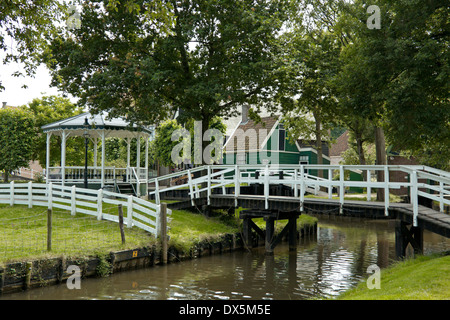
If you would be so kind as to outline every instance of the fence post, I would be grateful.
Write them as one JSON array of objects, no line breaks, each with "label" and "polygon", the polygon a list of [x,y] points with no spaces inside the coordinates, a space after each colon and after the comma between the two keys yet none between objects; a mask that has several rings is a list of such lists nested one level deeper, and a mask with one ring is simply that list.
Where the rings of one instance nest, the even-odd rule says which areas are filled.
[{"label": "fence post", "polygon": [[160,204],[160,200],[159,185],[158,178],[155,178],[155,201],[158,206]]},{"label": "fence post", "polygon": [[14,181],[11,181],[10,184],[10,206],[13,206],[14,204]]},{"label": "fence post", "polygon": [[53,189],[51,181],[48,185],[48,191],[47,189],[48,199],[48,209],[52,209],[52,197]]},{"label": "fence post", "polygon": [[295,180],[294,187],[294,197],[298,197],[298,181],[297,183],[298,175],[298,169],[294,169],[294,182]]},{"label": "fence post", "polygon": [[123,225],[123,208],[122,204],[119,204],[118,206],[119,224],[120,231],[121,235],[122,245],[126,244],[125,243],[125,237]]},{"label": "fence post", "polygon": [[225,179],[224,174],[221,174],[221,178],[222,190],[222,194],[224,195],[226,194]]},{"label": "fence post", "polygon": [[52,210],[53,209],[49,208],[47,210],[47,251],[51,251],[52,247]]},{"label": "fence post", "polygon": [[33,201],[32,197],[33,199],[32,186],[33,188],[32,183],[32,182],[31,180],[28,184],[28,199],[29,203],[28,204],[28,208],[32,208],[33,206]]},{"label": "fence post", "polygon": [[413,171],[411,175],[411,200],[413,207],[413,227],[417,227],[418,206],[418,191],[417,182],[418,184],[417,177],[417,171],[413,170]]},{"label": "fence post", "polygon": [[300,165],[300,186],[300,211],[303,212],[304,210],[304,199],[305,189],[304,172],[304,165]]},{"label": "fence post", "polygon": [[328,169],[328,178],[329,182],[328,191],[328,198],[331,199],[332,199],[332,191],[333,187],[332,182],[333,171],[332,169]]},{"label": "fence post", "polygon": [[385,216],[388,216],[389,214],[389,174],[389,170],[387,165],[385,165],[384,168],[384,188],[385,212]]},{"label": "fence post", "polygon": [[367,201],[371,201],[371,185],[370,187],[371,179],[371,175],[370,170],[367,170],[366,173],[367,173],[367,177],[366,179],[368,184],[367,187]]},{"label": "fence post", "polygon": [[133,197],[131,194],[129,197],[128,195],[127,210],[127,227],[130,228],[132,227],[132,223],[133,207]]},{"label": "fence post", "polygon": [[74,184],[71,188],[71,215],[75,216],[76,212],[76,187]]},{"label": "fence post", "polygon": [[264,185],[264,189],[265,205],[265,209],[269,209],[269,205],[268,201],[270,189],[269,191],[270,184],[269,186],[269,171],[268,164],[266,164],[265,167]]},{"label": "fence post", "polygon": [[102,213],[103,195],[103,189],[99,189],[97,193],[97,220],[102,220]]},{"label": "fence post", "polygon": [[194,198],[193,187],[192,182],[191,171],[192,170],[188,169],[188,181],[190,193],[191,199],[191,204],[192,206],[196,205],[194,203]]},{"label": "fence post", "polygon": [[207,167],[207,175],[208,173],[207,182],[207,202],[208,206],[210,205],[211,187],[211,167],[209,164]]},{"label": "fence post", "polygon": [[443,194],[444,189],[444,185],[442,181],[440,181],[439,184],[440,196],[439,194],[440,200],[439,204],[440,212],[443,213],[444,213],[444,201],[443,203],[444,197],[444,192]]},{"label": "fence post", "polygon": [[339,168],[340,175],[339,176],[340,179],[339,184],[339,201],[340,205],[339,212],[341,214],[343,213],[344,197],[344,169],[342,165],[340,165]]},{"label": "fence post", "polygon": [[238,165],[235,165],[235,183],[234,181],[235,187],[235,207],[239,206],[238,205],[238,198],[240,194],[240,171]]},{"label": "fence post", "polygon": [[160,218],[160,236],[162,251],[161,255],[162,263],[165,264],[167,263],[168,257],[167,235],[167,204],[165,203],[161,203]]}]

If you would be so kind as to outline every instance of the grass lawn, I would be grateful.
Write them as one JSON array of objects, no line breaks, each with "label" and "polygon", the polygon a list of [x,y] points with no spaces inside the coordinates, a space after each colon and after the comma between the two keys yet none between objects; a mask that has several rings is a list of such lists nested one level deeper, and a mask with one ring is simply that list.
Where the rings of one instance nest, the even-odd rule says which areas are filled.
[{"label": "grass lawn", "polygon": [[70,212],[58,209],[53,209],[52,220],[52,252],[47,252],[47,209],[43,207],[34,207],[30,209],[26,206],[18,205],[11,207],[7,205],[0,205],[0,264],[11,260],[16,261],[44,257],[59,256],[63,254],[67,256],[83,256],[123,249],[134,248],[155,242],[154,237],[142,230],[134,227],[130,229],[125,227],[125,234],[126,244],[122,245],[118,223],[104,221],[98,221],[96,217],[78,213],[72,217]]},{"label": "grass lawn", "polygon": [[369,290],[364,281],[355,288],[340,295],[337,299],[342,300],[450,300],[450,255],[445,256],[439,255],[432,255],[430,256],[420,256],[416,258],[400,262],[384,270],[381,270],[381,279],[380,277],[381,288]]},{"label": "grass lawn", "polygon": [[[155,244],[157,240],[150,234],[136,227],[130,228],[124,227],[126,244],[122,245],[118,223],[106,221],[98,221],[96,217],[78,213],[74,217],[67,211],[59,209],[54,209],[52,219],[52,252],[47,252],[47,209],[43,207],[36,207],[0,205],[0,264],[10,261],[22,261],[36,258],[66,255],[79,257],[107,253],[118,250],[129,249]],[[183,210],[173,210],[169,227],[170,244],[179,249],[187,251],[197,243],[203,240],[219,240],[223,235],[228,234],[238,233],[242,222],[238,217],[242,209],[238,208],[234,217],[223,215],[215,217],[209,217]],[[316,219],[303,214],[298,221],[299,228],[306,223],[314,224]],[[118,208],[104,206],[104,210],[110,214],[115,214]],[[276,222],[277,231],[281,231],[288,220]],[[261,219],[254,220],[264,230],[265,222]]]}]

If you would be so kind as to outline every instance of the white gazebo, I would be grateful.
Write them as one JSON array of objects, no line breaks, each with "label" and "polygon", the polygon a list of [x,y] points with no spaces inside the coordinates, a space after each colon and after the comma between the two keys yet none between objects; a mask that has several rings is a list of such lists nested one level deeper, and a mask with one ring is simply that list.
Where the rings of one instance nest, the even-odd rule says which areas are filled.
[{"label": "white gazebo", "polygon": [[[154,127],[148,127],[132,125],[124,119],[120,118],[108,118],[108,114],[104,113],[96,115],[89,113],[82,113],[82,114],[46,125],[42,127],[43,132],[47,134],[46,167],[45,175],[47,183],[52,182],[64,185],[69,184],[73,185],[83,183],[86,173],[90,185],[97,185],[101,188],[108,186],[117,186],[118,183],[124,183],[136,186],[135,191],[139,197],[143,192],[148,192],[148,150],[149,140],[154,137]],[[67,139],[73,137],[81,137],[88,138],[93,142],[94,148],[94,166],[84,167],[86,166],[66,166],[66,143]],[[125,139],[127,144],[127,168],[105,167],[105,138],[114,137]],[[61,159],[59,167],[50,167],[50,142],[53,135],[61,137]],[[132,139],[136,139],[137,144],[136,157],[136,166],[132,166],[130,162],[130,148]],[[141,137],[145,142],[145,167],[140,167],[140,159]],[[97,153],[99,141],[101,144],[101,165],[98,167],[98,158]],[[145,190],[141,192],[141,185],[145,184]],[[79,150],[84,153],[85,150]]]}]

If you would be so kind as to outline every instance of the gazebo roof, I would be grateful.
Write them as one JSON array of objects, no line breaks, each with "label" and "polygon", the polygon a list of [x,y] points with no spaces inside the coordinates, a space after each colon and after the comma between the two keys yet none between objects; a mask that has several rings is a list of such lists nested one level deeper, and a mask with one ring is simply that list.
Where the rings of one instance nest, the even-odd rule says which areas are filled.
[{"label": "gazebo roof", "polygon": [[85,118],[87,118],[90,126],[88,130],[91,134],[93,130],[96,134],[100,130],[105,130],[109,137],[128,138],[136,137],[136,133],[140,132],[149,135],[153,135],[154,127],[139,126],[134,124],[132,126],[129,122],[122,118],[108,118],[108,114],[105,112],[101,114],[93,115],[88,112],[79,115],[48,124],[41,127],[44,133],[51,132],[53,134],[60,135],[63,130],[70,130],[71,136],[82,136],[85,131]]}]

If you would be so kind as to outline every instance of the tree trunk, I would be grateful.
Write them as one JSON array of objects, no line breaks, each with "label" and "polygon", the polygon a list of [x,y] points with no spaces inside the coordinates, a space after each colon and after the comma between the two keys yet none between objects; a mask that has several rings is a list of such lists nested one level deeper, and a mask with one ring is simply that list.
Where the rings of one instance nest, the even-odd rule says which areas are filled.
[{"label": "tree trunk", "polygon": [[[363,148],[363,144],[362,133],[360,132],[355,132],[355,135],[357,150],[359,160],[359,164],[362,165],[366,165],[366,161]],[[367,181],[367,172],[363,170],[362,173],[362,175],[363,181]]]},{"label": "tree trunk", "polygon": [[[321,125],[321,121],[319,113],[313,111],[313,115],[315,119],[315,130],[316,140],[317,160],[317,164],[322,165],[323,163],[323,155],[322,144]],[[318,177],[323,177],[323,170],[321,169],[319,170],[318,171]]]},{"label": "tree trunk", "polygon": [[[376,164],[379,165],[385,165],[387,164],[386,155],[385,138],[383,129],[379,127],[376,127],[375,130],[376,157]],[[377,201],[384,201],[384,190],[381,188],[377,188]],[[377,170],[377,181],[379,182],[383,182],[384,180],[384,171],[382,170]]]}]

